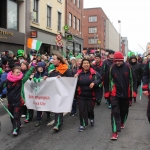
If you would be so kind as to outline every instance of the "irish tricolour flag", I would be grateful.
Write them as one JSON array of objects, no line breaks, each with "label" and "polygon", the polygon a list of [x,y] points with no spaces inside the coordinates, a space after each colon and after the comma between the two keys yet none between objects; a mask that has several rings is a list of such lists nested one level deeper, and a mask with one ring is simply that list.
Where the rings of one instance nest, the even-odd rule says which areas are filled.
[{"label": "irish tricolour flag", "polygon": [[27,45],[28,48],[33,49],[38,51],[40,49],[42,42],[31,38],[28,38]]}]

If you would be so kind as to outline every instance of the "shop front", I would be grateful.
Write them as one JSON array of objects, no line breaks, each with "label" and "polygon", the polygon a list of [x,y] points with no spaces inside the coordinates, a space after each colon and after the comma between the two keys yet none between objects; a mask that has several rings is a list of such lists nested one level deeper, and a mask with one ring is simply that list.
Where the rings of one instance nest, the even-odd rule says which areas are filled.
[{"label": "shop front", "polygon": [[[33,39],[35,39],[41,41],[42,43],[40,50],[39,50],[41,54],[46,54],[51,55],[56,52],[58,52],[62,54],[64,53],[66,49],[65,48],[66,42],[64,38],[65,37],[62,37],[63,45],[61,46],[57,46],[56,43],[56,34],[46,31],[33,27],[31,27],[31,31],[37,31],[37,37]],[[27,49],[28,52],[31,50]]]},{"label": "shop front", "polygon": [[23,33],[18,32],[13,30],[9,30],[4,28],[0,28],[0,52],[3,52],[7,50],[10,50],[14,52],[14,54],[17,54],[17,50],[20,49],[24,49],[25,39],[25,34]]}]

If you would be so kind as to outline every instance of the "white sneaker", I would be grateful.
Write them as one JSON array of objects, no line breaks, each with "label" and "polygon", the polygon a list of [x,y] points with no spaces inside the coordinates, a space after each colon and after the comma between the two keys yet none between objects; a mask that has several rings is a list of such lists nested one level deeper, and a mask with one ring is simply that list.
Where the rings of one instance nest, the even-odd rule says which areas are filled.
[{"label": "white sneaker", "polygon": [[22,115],[21,118],[25,118],[26,116],[27,115]]}]

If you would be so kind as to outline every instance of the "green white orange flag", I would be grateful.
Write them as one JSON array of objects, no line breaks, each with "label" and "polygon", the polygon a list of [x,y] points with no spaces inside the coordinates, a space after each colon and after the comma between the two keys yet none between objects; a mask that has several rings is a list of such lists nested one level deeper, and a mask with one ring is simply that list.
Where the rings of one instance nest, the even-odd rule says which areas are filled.
[{"label": "green white orange flag", "polygon": [[28,38],[27,45],[28,48],[33,49],[39,51],[39,50],[41,46],[42,42],[31,38]]}]

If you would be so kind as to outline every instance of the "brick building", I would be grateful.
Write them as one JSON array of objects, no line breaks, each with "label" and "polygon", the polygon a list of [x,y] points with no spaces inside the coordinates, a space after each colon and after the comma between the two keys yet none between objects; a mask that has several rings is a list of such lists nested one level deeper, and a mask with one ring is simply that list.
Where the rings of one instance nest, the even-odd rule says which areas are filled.
[{"label": "brick building", "polygon": [[83,49],[82,26],[83,10],[83,0],[66,0],[66,6],[65,4],[66,9],[64,10],[66,10],[65,23],[66,26],[69,26],[69,30],[66,30],[66,37],[70,35],[72,36],[72,39],[67,39],[66,48],[66,49],[68,53],[71,52],[74,54],[82,53],[81,52],[82,48]]},{"label": "brick building", "polygon": [[83,49],[86,50],[86,49],[93,50],[105,49],[105,42],[106,26],[106,21],[108,18],[102,9],[102,8],[98,7],[100,8],[88,8],[83,10],[83,27],[82,25],[84,44]]}]

